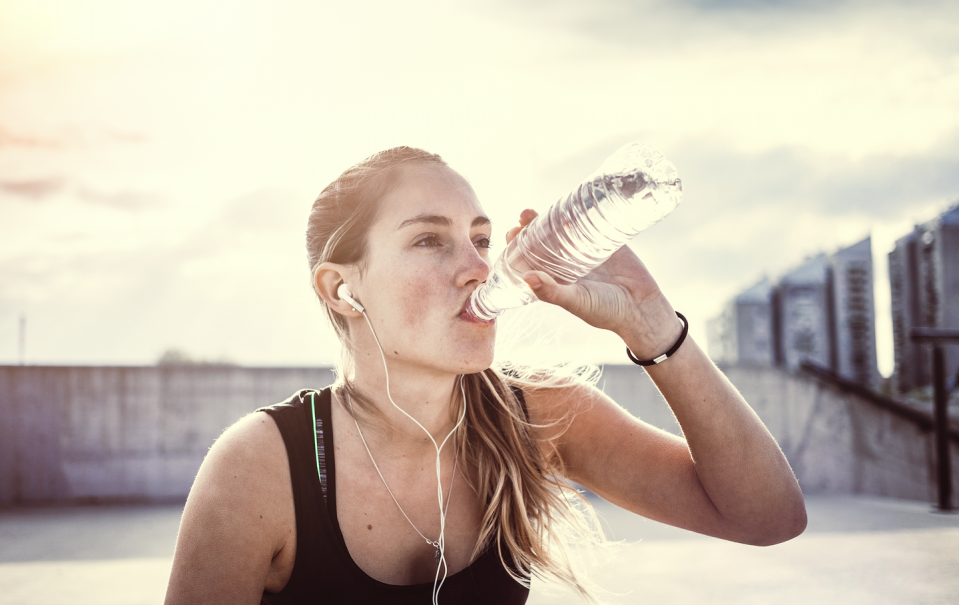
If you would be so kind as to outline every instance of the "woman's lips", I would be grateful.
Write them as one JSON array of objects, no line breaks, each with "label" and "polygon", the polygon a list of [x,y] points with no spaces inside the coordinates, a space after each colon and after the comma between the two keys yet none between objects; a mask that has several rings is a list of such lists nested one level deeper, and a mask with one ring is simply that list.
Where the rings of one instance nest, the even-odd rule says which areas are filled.
[{"label": "woman's lips", "polygon": [[492,325],[495,321],[495,319],[488,320],[484,320],[479,318],[471,313],[468,308],[460,313],[459,318],[468,322],[483,325]]}]

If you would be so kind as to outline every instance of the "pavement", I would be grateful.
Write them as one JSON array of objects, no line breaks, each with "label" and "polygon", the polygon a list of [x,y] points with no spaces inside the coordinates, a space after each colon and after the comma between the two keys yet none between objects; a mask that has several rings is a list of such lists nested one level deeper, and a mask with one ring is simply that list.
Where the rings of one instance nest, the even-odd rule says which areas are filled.
[{"label": "pavement", "polygon": [[[784,544],[764,548],[750,547],[707,538],[637,517],[602,501],[595,505],[611,538],[622,541],[611,559],[594,570],[593,577],[602,603],[749,605],[753,604],[932,605],[959,605],[959,515],[937,513],[926,503],[874,497],[808,496],[809,526],[802,536]],[[0,509],[0,605],[157,605],[163,602],[182,505],[157,506],[100,506]],[[583,603],[577,596],[534,583],[530,605]]]}]

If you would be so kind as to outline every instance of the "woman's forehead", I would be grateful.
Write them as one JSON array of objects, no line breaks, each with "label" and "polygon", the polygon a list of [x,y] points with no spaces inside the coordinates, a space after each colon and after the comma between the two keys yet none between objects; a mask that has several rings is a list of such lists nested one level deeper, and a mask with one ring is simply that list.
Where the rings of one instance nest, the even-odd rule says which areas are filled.
[{"label": "woman's forehead", "polygon": [[403,167],[395,185],[380,201],[379,216],[388,228],[398,228],[404,222],[416,216],[425,214],[448,217],[452,220],[463,219],[471,222],[478,216],[486,216],[474,191],[466,179],[454,170],[444,165],[436,164],[412,164]]}]

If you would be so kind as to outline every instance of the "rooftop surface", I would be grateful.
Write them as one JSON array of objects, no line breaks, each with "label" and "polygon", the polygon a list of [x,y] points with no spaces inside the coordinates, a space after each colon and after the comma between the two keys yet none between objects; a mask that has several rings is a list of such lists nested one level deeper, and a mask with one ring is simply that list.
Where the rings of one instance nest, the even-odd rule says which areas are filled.
[{"label": "rooftop surface", "polygon": [[[601,501],[595,505],[612,538],[625,541],[614,558],[595,573],[595,581],[607,592],[599,596],[604,603],[682,604],[761,604],[940,605],[959,603],[959,515],[935,513],[926,503],[871,497],[810,496],[807,500],[809,527],[803,535],[789,543],[765,548],[749,547],[700,536],[639,518]],[[97,506],[61,508],[0,509],[0,604],[25,605],[129,605],[162,604],[182,506]],[[570,593],[545,593],[537,583],[529,602],[536,605],[582,603]]]}]

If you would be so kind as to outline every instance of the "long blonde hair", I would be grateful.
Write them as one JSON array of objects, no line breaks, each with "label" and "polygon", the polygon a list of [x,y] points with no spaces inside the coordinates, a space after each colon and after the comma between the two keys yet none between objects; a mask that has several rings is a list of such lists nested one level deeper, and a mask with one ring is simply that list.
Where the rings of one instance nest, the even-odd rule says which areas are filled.
[{"label": "long blonde hair", "polygon": [[[465,421],[455,438],[459,460],[476,469],[478,485],[472,485],[486,509],[473,558],[494,545],[506,569],[517,581],[527,585],[531,576],[568,585],[592,601],[586,583],[578,569],[575,544],[588,545],[603,541],[593,511],[581,494],[564,478],[564,470],[554,442],[536,444],[532,425],[513,387],[527,391],[565,386],[575,381],[595,381],[597,374],[537,372],[515,368],[490,369],[463,376],[465,402],[454,396],[453,415],[457,417],[465,404]],[[366,248],[366,232],[375,219],[379,200],[396,185],[400,169],[408,163],[446,165],[440,156],[409,147],[398,147],[378,153],[350,168],[323,190],[313,205],[307,228],[307,252],[313,278],[321,263],[355,264],[362,271]],[[354,368],[353,343],[345,318],[324,305],[329,319],[343,345],[336,388],[344,391],[358,408],[377,417],[375,406],[351,382]],[[557,424],[569,423],[572,418],[563,418]]]}]

